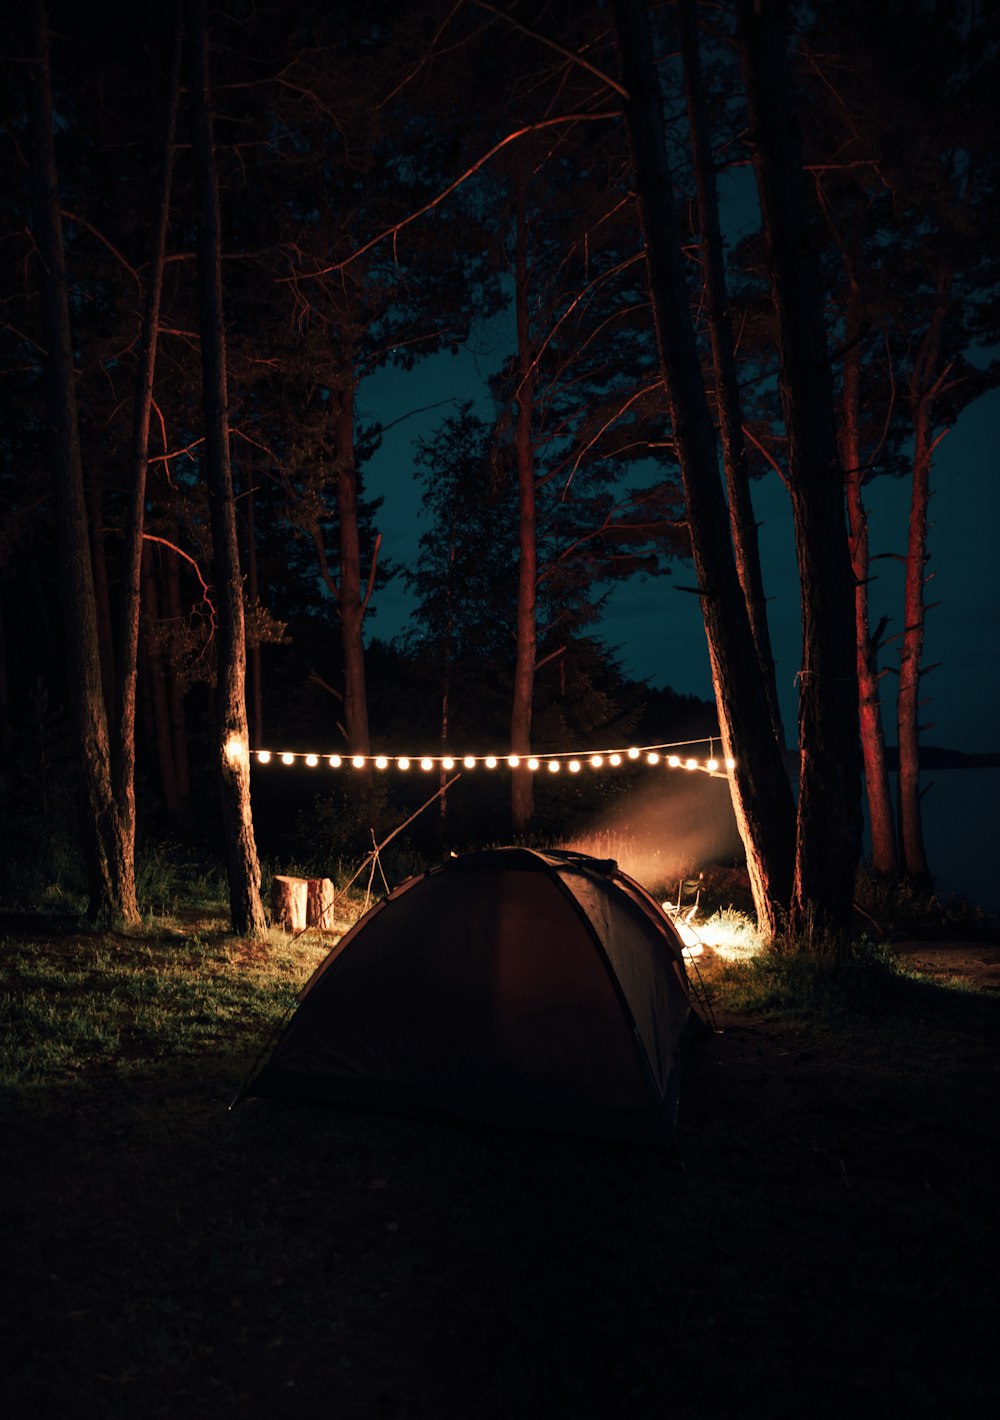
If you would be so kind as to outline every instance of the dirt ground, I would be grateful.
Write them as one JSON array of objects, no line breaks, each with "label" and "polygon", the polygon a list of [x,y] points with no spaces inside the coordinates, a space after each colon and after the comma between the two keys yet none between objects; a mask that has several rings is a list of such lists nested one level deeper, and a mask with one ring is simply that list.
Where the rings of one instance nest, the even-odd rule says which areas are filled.
[{"label": "dirt ground", "polygon": [[[10,1140],[0,1197],[5,1233],[8,1357],[0,1387],[14,1420],[280,1418],[362,1420],[865,1420],[977,1417],[1000,1413],[996,1346],[996,998],[915,981],[895,1025],[913,1047],[895,1063],[885,1022],[858,1026],[856,1057],[846,1036],[814,1037],[771,1018],[717,1013],[718,1030],[693,1051],[682,1086],[678,1160],[592,1141],[509,1134],[254,1101],[228,1112],[231,1065],[203,1061],[135,1081],[149,1112],[124,1128],[108,1094],[55,1098],[44,1130],[23,1124]],[[1000,943],[906,942],[899,953],[922,973],[999,988]],[[946,1025],[951,1047],[929,1069],[917,1068]]]},{"label": "dirt ground", "polygon": [[1000,991],[1000,944],[949,940],[931,942],[914,940],[905,940],[894,944],[893,948],[905,965],[939,980],[966,982],[984,990]]}]

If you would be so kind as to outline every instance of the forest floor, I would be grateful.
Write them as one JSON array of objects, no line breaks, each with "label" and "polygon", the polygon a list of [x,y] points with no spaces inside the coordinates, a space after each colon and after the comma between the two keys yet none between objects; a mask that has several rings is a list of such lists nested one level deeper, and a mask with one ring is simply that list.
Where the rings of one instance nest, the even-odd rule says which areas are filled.
[{"label": "forest floor", "polygon": [[[24,916],[0,921],[4,1052],[2,1125],[3,1341],[0,1404],[12,1420],[337,1416],[337,1420],[604,1420],[974,1416],[1000,1413],[996,1335],[996,1147],[1000,944],[925,940],[895,945],[910,971],[856,1011],[802,1017],[747,1004],[709,953],[699,966],[717,1029],[692,1051],[682,1091],[678,1160],[640,1149],[254,1101],[227,1109],[280,1011],[271,988],[278,950],[231,942],[219,924],[155,933],[139,944]],[[323,943],[279,970],[302,980]]]}]

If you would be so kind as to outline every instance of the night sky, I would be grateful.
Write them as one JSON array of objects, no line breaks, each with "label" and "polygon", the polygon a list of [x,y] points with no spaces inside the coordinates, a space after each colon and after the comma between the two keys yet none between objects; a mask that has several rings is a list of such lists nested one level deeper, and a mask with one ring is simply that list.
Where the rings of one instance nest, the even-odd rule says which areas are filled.
[{"label": "night sky", "polygon": [[[940,666],[927,677],[924,743],[975,753],[1000,751],[1000,552],[996,541],[1000,520],[1000,392],[991,392],[966,410],[936,451],[931,516],[928,603],[941,602],[928,615],[923,664]],[[690,581],[690,564],[677,563],[672,577],[635,579],[613,590],[601,631],[618,653],[626,674],[683,693],[712,699],[708,658],[698,599],[675,588]],[[459,357],[443,354],[424,359],[410,373],[387,368],[363,384],[358,396],[362,412],[387,423],[442,401],[477,400],[485,418],[490,410],[486,379],[505,353],[498,333],[485,330]],[[754,484],[778,681],[787,738],[794,739],[797,712],[796,674],[801,663],[798,590],[792,527],[786,490],[774,474]],[[413,444],[453,411],[450,403],[404,420],[389,431],[366,473],[366,492],[385,497],[376,523],[383,536],[383,555],[401,565],[411,560],[424,527],[420,521],[420,486],[414,479]],[[872,554],[905,554],[910,491],[908,479],[880,478],[867,485]],[[872,625],[884,614],[890,618],[887,637],[902,630],[903,564],[887,557],[873,564]],[[410,611],[405,588],[398,578],[376,598],[377,614],[368,621],[368,637],[389,638],[404,628]],[[882,677],[886,742],[895,743],[895,677]],[[895,665],[899,652],[893,643],[884,649],[879,666]]]}]

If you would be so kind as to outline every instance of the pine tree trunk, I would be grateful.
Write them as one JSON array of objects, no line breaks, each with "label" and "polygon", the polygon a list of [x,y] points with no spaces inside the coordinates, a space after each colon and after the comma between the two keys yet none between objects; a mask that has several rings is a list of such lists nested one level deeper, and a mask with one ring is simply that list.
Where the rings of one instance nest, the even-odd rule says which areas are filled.
[{"label": "pine tree trunk", "polygon": [[205,0],[188,0],[191,65],[192,139],[198,209],[198,275],[206,470],[213,549],[213,580],[216,602],[218,767],[233,931],[253,938],[265,934],[266,920],[260,893],[260,869],[254,837],[250,801],[250,759],[245,697],[246,655],[243,600],[229,443],[228,397],[221,272],[221,229],[208,80],[208,41]]},{"label": "pine tree trunk", "polygon": [[34,233],[41,265],[39,289],[43,338],[46,402],[69,693],[80,753],[81,835],[88,875],[90,919],[104,923],[132,925],[140,921],[130,855],[126,851],[112,791],[107,720],[102,685],[96,605],[84,491],[75,394],[73,349],[53,135],[47,23],[43,0],[35,0],[31,7],[32,55],[29,71],[30,172]]},{"label": "pine tree trunk", "polygon": [[[171,748],[179,809],[182,813],[187,808],[190,798],[190,783],[187,747],[187,731],[183,688],[179,669],[168,663],[165,667],[171,728]],[[180,625],[183,616],[180,594],[180,557],[172,550],[165,550],[166,554],[161,563],[168,619],[174,625]]]},{"label": "pine tree trunk", "polygon": [[694,564],[699,586],[724,751],[736,761],[731,783],[734,808],[745,852],[760,928],[770,936],[778,930],[791,897],[794,859],[794,805],[784,760],[774,734],[768,700],[730,541],[729,516],[719,474],[715,436],[701,374],[677,226],[671,174],[666,151],[661,94],[643,0],[614,0],[613,9],[623,79],[629,95],[624,105],[634,163],[658,350],[681,469]]},{"label": "pine tree trunk", "polygon": [[715,171],[700,54],[696,0],[680,0],[683,67],[702,242],[710,340],[716,384],[716,394],[731,531],[738,575],[745,599],[776,740],[784,754],[785,743],[768,622],[757,527],[752,501],[738,377],[734,352]]},{"label": "pine tree trunk", "polygon": [[[255,639],[250,649],[250,672],[252,712],[250,718],[251,744],[257,750],[263,746],[263,709],[262,664],[260,642]],[[248,594],[251,606],[256,607],[259,596],[255,523],[255,490],[251,469],[250,484],[245,494],[247,565],[247,580]]]},{"label": "pine tree trunk", "polygon": [[845,337],[840,429],[840,447],[846,482],[850,553],[855,584],[855,627],[861,745],[870,827],[872,868],[881,875],[893,875],[899,868],[881,714],[877,660],[878,650],[870,628],[868,587],[869,565],[868,520],[864,504],[860,428],[862,359],[861,344],[860,295],[856,282],[850,278]]},{"label": "pine tree trunk", "polygon": [[854,620],[854,584],[847,539],[844,481],[837,450],[832,373],[826,346],[823,282],[814,235],[810,228],[801,147],[781,7],[776,0],[738,0],[741,57],[748,101],[755,172],[761,206],[772,298],[777,319],[781,401],[788,443],[788,467],[801,594],[803,639],[799,707],[800,773],[792,928],[845,938],[851,925],[855,878],[861,849],[860,754]]},{"label": "pine tree trunk", "polygon": [[[160,620],[151,546],[147,543],[144,547],[141,562],[141,599],[142,621],[146,651],[145,663],[163,800],[168,815],[175,817],[180,806],[173,755],[169,702],[163,653],[158,644],[158,631]],[[133,784],[132,799],[134,813],[134,788]],[[133,735],[134,731],[134,711],[133,707]]]},{"label": "pine tree trunk", "polygon": [[105,546],[103,481],[99,475],[93,475],[85,491],[91,537],[91,549],[97,618],[98,640],[106,713],[110,719],[113,712],[115,676],[115,663],[110,590]]},{"label": "pine tree trunk", "polygon": [[4,624],[2,593],[0,595],[0,769],[5,768],[10,759],[12,740],[12,727],[10,710],[9,682]]},{"label": "pine tree trunk", "polygon": [[527,227],[523,187],[519,185],[516,194],[516,259],[515,282],[516,328],[518,351],[515,446],[519,496],[519,552],[516,624],[516,654],[511,717],[510,748],[523,763],[511,771],[511,825],[516,836],[526,833],[534,810],[533,777],[523,761],[530,754],[537,639],[536,597],[537,591],[537,541],[532,423],[534,384],[528,299]]},{"label": "pine tree trunk", "polygon": [[348,377],[339,393],[339,405],[336,429],[337,459],[336,497],[340,532],[340,565],[337,603],[341,626],[344,672],[344,713],[348,748],[352,755],[370,755],[370,742],[367,709],[363,632],[366,598],[362,588],[357,503],[357,480],[354,439],[354,392],[353,377]]},{"label": "pine tree trunk", "polygon": [[[178,4],[168,93],[162,168],[153,233],[153,247],[145,293],[133,403],[130,457],[130,477],[123,528],[122,592],[119,633],[118,675],[115,689],[111,740],[113,784],[125,841],[134,858],[136,823],[135,782],[136,742],[136,696],[138,672],[139,634],[143,595],[151,602],[146,615],[156,618],[155,593],[149,554],[145,555],[143,542],[150,424],[172,180],[181,65],[182,23]],[[163,753],[169,745],[165,690],[160,684],[152,688],[158,712],[157,739],[165,797],[169,812],[176,813],[178,797],[173,755]],[[151,647],[147,662],[162,676],[162,654]]]},{"label": "pine tree trunk", "polygon": [[921,675],[926,608],[923,591],[926,583],[928,506],[933,452],[936,444],[932,428],[933,401],[940,379],[936,369],[940,354],[941,330],[946,308],[949,283],[945,280],[939,285],[939,298],[930,324],[921,341],[910,385],[910,400],[914,450],[904,588],[904,626],[901,646],[897,708],[899,833],[903,870],[918,886],[927,887],[932,882],[922,832],[919,750],[920,729],[919,716]]}]

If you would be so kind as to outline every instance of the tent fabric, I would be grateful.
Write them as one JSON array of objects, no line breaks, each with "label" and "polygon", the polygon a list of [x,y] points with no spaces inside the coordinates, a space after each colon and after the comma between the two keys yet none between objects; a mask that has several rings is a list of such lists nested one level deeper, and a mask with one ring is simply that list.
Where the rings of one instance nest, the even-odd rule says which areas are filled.
[{"label": "tent fabric", "polygon": [[680,943],[669,920],[647,892],[612,863],[565,852],[502,848],[459,856],[401,885],[346,933],[306,984],[293,1017],[245,1094],[405,1112],[426,1111],[491,1125],[555,1131],[629,1141],[670,1144],[676,1112],[678,1053],[693,1016]]}]

